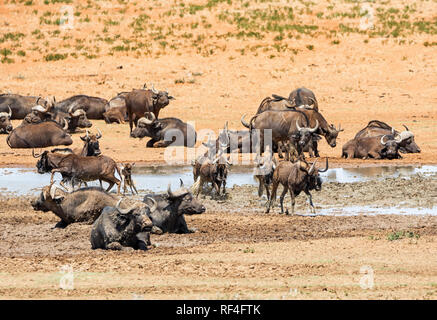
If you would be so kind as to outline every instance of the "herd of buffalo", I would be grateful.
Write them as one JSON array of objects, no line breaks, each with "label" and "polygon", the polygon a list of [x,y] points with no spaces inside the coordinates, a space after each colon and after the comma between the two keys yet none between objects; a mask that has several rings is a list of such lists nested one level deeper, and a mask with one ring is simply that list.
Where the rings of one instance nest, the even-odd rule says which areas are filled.
[{"label": "herd of buffalo", "polygon": [[[284,210],[283,200],[286,194],[290,193],[292,213],[294,214],[295,197],[304,192],[307,196],[311,211],[315,211],[310,190],[321,191],[322,181],[319,174],[328,170],[328,158],[323,169],[317,167],[318,145],[323,136],[331,148],[336,147],[337,136],[345,129],[330,124],[319,111],[317,99],[311,89],[301,88],[292,91],[288,98],[276,95],[264,99],[250,120],[240,119],[245,130],[229,130],[227,122],[215,140],[211,139],[203,143],[207,151],[192,161],[194,183],[190,189],[184,186],[182,180],[178,190],[171,190],[170,184],[166,193],[145,195],[142,201],[118,197],[123,183],[123,194],[127,194],[128,186],[133,194],[138,194],[132,175],[133,164],[125,163],[121,167],[111,158],[101,154],[99,140],[103,134],[89,132],[93,119],[101,119],[108,123],[120,123],[129,122],[131,138],[149,137],[146,147],[157,148],[178,145],[194,147],[197,139],[195,128],[177,118],[159,118],[160,110],[165,107],[174,99],[167,90],[163,91],[144,85],[143,88],[121,93],[109,100],[83,95],[77,95],[59,102],[53,97],[44,98],[7,93],[0,95],[0,133],[7,134],[6,141],[10,148],[30,148],[37,161],[37,173],[51,173],[50,185],[42,188],[41,195],[31,203],[35,210],[51,211],[62,220],[56,226],[63,227],[76,222],[93,223],[90,239],[92,249],[131,250],[136,249],[146,250],[150,244],[150,234],[194,232],[187,226],[184,215],[202,214],[207,209],[197,200],[205,184],[211,183],[211,192],[217,197],[225,196],[228,171],[231,164],[230,152],[256,153],[254,175],[259,184],[258,194],[261,198],[265,190],[267,198],[266,212],[270,211],[275,200],[278,186],[282,184],[283,190],[280,198],[281,214]],[[400,153],[416,153],[421,151],[414,140],[414,134],[405,126],[405,131],[398,131],[384,122],[373,120],[342,147],[342,158],[401,159]],[[33,149],[55,146],[70,146],[73,142],[70,134],[79,133],[84,146],[77,148],[57,148],[37,154]],[[59,184],[54,183],[54,175],[57,171],[63,177]],[[100,187],[87,187],[87,182],[99,180]],[[16,128],[12,127],[11,119],[19,119],[23,122]],[[117,195],[108,192],[117,184]],[[312,163],[308,162],[305,153],[316,160]],[[101,182],[106,182],[110,185],[104,190]],[[278,162],[275,153],[284,160]],[[181,135],[182,139],[168,138]]]}]

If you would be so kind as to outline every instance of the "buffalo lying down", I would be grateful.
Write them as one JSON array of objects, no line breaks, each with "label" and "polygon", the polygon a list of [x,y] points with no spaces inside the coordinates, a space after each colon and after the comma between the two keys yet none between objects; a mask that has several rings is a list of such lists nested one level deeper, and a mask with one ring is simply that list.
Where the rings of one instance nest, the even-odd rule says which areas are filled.
[{"label": "buffalo lying down", "polygon": [[83,188],[71,193],[65,192],[62,188],[55,185],[44,187],[39,197],[31,202],[31,204],[34,210],[46,212],[51,211],[62,220],[57,226],[65,226],[77,222],[85,222],[90,224],[94,222],[106,206],[115,206],[118,200],[115,196],[108,193],[99,188],[92,187],[90,188]]},{"label": "buffalo lying down", "polygon": [[150,232],[152,229],[152,224],[148,216],[152,212],[156,211],[156,202],[151,198],[153,205],[149,206],[143,203],[138,203],[127,209],[122,209],[118,207],[119,203],[114,207],[107,206],[95,222],[94,222],[90,237],[92,249],[130,250],[134,249],[147,250],[147,246],[150,246]]},{"label": "buffalo lying down", "polygon": [[170,145],[175,146],[179,146],[194,147],[196,140],[196,132],[192,126],[176,118],[168,118],[156,119],[153,113],[146,113],[146,116],[150,117],[150,119],[144,117],[138,120],[138,126],[132,131],[131,136],[135,138],[152,137],[145,146],[154,148],[161,147],[166,147]]},{"label": "buffalo lying down", "polygon": [[55,99],[53,96],[48,97],[45,99],[35,96],[24,96],[17,94],[0,94],[0,112],[8,112],[9,107],[12,110],[11,119],[24,119],[26,115],[30,113],[33,107],[37,105],[42,105],[48,108],[54,107]]},{"label": "buffalo lying down", "polygon": [[343,147],[342,153],[342,157],[347,158],[356,158],[367,159],[371,158],[376,159],[399,159],[403,157],[399,153],[399,144],[401,141],[401,137],[398,135],[394,136],[390,135],[380,135],[382,136],[370,137],[366,137],[356,138],[347,142]]},{"label": "buffalo lying down", "polygon": [[8,136],[6,140],[10,148],[41,148],[62,145],[71,145],[73,142],[71,135],[66,132],[60,125],[53,121],[45,121],[41,123],[21,125],[13,130]]},{"label": "buffalo lying down", "polygon": [[184,214],[190,215],[203,213],[206,210],[204,206],[195,199],[193,197],[190,191],[186,189],[181,181],[180,189],[173,192],[169,184],[167,193],[158,195],[150,194],[146,195],[143,201],[151,207],[153,204],[153,200],[157,202],[157,207],[155,211],[151,210],[149,216],[153,223],[153,232],[159,234],[167,232],[170,233],[178,233],[182,234],[194,232],[188,228],[184,217]]}]

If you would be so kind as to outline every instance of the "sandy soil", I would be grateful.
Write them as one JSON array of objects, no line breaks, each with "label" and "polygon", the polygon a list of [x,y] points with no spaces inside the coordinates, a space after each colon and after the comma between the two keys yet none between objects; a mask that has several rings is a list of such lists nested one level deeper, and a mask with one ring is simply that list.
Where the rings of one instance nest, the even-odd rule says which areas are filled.
[{"label": "sandy soil", "polygon": [[[331,148],[323,141],[319,144],[322,157],[328,156],[332,166],[348,166],[437,163],[437,67],[435,39],[435,2],[388,1],[383,4],[371,4],[378,13],[395,12],[393,20],[407,19],[414,28],[397,31],[383,14],[375,16],[375,31],[354,31],[345,27],[357,29],[360,19],[356,15],[360,8],[350,1],[326,2],[293,2],[293,20],[288,21],[291,31],[267,31],[277,22],[274,11],[288,12],[290,5],[277,1],[243,2],[210,1],[211,7],[198,7],[189,1],[150,1],[134,4],[123,1],[74,2],[75,28],[64,30],[55,24],[62,6],[69,3],[46,4],[38,0],[17,4],[0,0],[0,93],[9,92],[31,95],[55,95],[58,101],[76,94],[86,94],[110,99],[118,92],[153,84],[160,89],[167,88],[176,99],[161,112],[162,117],[176,117],[193,122],[198,133],[203,129],[219,130],[228,120],[230,129],[241,129],[241,114],[253,115],[262,99],[274,93],[286,96],[295,88],[304,86],[315,91],[321,112],[330,123],[341,124],[345,131],[340,134],[336,148]],[[152,235],[153,248],[149,251],[128,253],[92,251],[89,245],[90,226],[77,224],[64,229],[52,229],[58,219],[52,214],[32,211],[27,197],[17,198],[1,196],[0,204],[0,298],[116,298],[120,299],[193,298],[236,299],[240,298],[309,299],[437,299],[436,242],[437,221],[435,216],[289,216],[263,213],[263,202],[257,199],[254,188],[241,187],[230,191],[228,199],[212,200],[207,195],[203,200],[209,210],[203,215],[187,218],[189,225],[198,229],[193,235]],[[405,201],[405,207],[428,207],[435,202],[436,179],[415,177],[410,181],[395,179],[369,184],[328,185],[313,197],[319,211],[325,206],[374,205],[383,207]],[[405,123],[414,133],[423,153],[405,156],[402,160],[366,161],[341,159],[341,146],[373,119],[385,121],[400,130]],[[102,121],[92,121],[103,133],[101,150],[119,162],[164,163],[164,149],[145,149],[146,140],[130,139],[128,125],[106,124]],[[0,138],[0,166],[35,166],[30,150],[13,150],[8,147],[3,134]],[[61,268],[70,265],[74,274],[74,290],[60,290]],[[370,266],[374,273],[374,288],[365,290],[360,287],[362,266]],[[267,19],[248,20],[249,27],[229,21],[241,14],[257,14],[256,9],[267,13]],[[406,230],[411,237],[389,242],[388,236]],[[296,208],[305,214],[307,208],[301,195]],[[298,30],[304,25],[317,25],[317,29],[308,33]],[[259,33],[261,37],[237,36],[239,31]],[[50,61],[50,54],[67,54],[58,61]],[[78,134],[73,134],[74,148],[82,145]],[[140,24],[140,13],[149,15]]]}]

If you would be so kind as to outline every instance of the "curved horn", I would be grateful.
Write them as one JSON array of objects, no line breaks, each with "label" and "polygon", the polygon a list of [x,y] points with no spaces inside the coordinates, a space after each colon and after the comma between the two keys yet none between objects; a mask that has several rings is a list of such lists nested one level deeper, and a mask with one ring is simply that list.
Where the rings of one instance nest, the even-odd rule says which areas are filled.
[{"label": "curved horn", "polygon": [[68,112],[70,115],[73,111],[73,109],[74,105],[73,105],[69,107]]},{"label": "curved horn", "polygon": [[155,199],[151,197],[146,197],[146,199],[148,199],[152,201],[153,202],[153,206],[151,207],[149,207],[150,212],[152,212],[156,210],[158,206],[158,205]]},{"label": "curved horn", "polygon": [[171,183],[168,184],[167,192],[170,197],[173,197],[173,194],[171,190]]},{"label": "curved horn", "polygon": [[42,97],[38,97],[36,101],[36,105],[39,105],[39,100],[43,98]]},{"label": "curved horn", "polygon": [[314,172],[315,166],[318,160],[316,159],[314,163],[312,165],[308,171],[308,175],[309,173],[310,175]]},{"label": "curved horn", "polygon": [[244,127],[249,128],[250,128],[250,124],[245,121],[244,118],[246,115],[247,114],[243,114],[241,118],[241,120],[240,120]]},{"label": "curved horn", "polygon": [[314,128],[310,128],[309,130],[312,134],[313,133],[318,129],[319,125],[319,123],[317,119],[316,120],[316,126]]},{"label": "curved horn", "polygon": [[68,128],[68,123],[64,117],[63,121],[64,119],[64,125],[63,129],[66,131]]},{"label": "curved horn", "polygon": [[326,158],[326,167],[324,170],[320,170],[318,171],[322,173],[327,171],[329,167],[328,162],[328,158]]},{"label": "curved horn", "polygon": [[153,93],[158,94],[159,92],[155,89],[153,84],[152,83],[152,88],[151,89]]},{"label": "curved horn", "polygon": [[9,117],[10,119],[12,115],[12,111],[9,104],[8,106],[9,111],[8,115],[9,113]]},{"label": "curved horn", "polygon": [[35,155],[34,148],[32,150],[32,155],[34,158],[38,158],[42,155],[40,154]]},{"label": "curved horn", "polygon": [[51,184],[50,191],[50,196],[52,199],[56,199],[55,198],[56,189],[61,189],[61,190],[63,189],[59,186],[55,184],[53,184],[52,186]]},{"label": "curved horn", "polygon": [[393,134],[395,134],[395,130],[392,126],[391,134],[395,135]]},{"label": "curved horn", "polygon": [[410,131],[407,126],[403,124],[403,125],[407,131]]},{"label": "curved horn", "polygon": [[386,144],[387,143],[383,141],[386,136],[387,135],[383,135],[381,138],[380,143],[385,146]]},{"label": "curved horn", "polygon": [[124,209],[120,208],[119,206],[120,204],[123,199],[121,199],[117,202],[116,207],[116,209],[122,214],[126,214],[130,213],[134,208],[135,210],[136,205],[131,206],[130,208]]},{"label": "curved horn", "polygon": [[296,126],[299,132],[300,131],[304,128],[302,128],[300,127],[298,123],[298,120],[296,120]]},{"label": "curved horn", "polygon": [[184,184],[181,178],[179,179],[180,181],[180,187],[181,189],[184,185]]},{"label": "curved horn", "polygon": [[102,134],[100,130],[98,129],[100,128],[97,128],[98,134],[96,136],[97,139],[100,139],[102,136]]},{"label": "curved horn", "polygon": [[143,91],[145,89],[147,89],[147,85],[148,84],[144,83],[143,87]]},{"label": "curved horn", "polygon": [[402,141],[402,136],[398,134],[397,133],[394,139],[397,143],[403,142]]}]

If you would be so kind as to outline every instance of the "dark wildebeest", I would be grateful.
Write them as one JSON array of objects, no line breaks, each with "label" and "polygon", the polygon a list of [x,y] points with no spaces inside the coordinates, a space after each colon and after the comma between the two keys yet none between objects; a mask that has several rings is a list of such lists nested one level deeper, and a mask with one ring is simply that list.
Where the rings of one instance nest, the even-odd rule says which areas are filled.
[{"label": "dark wildebeest", "polygon": [[51,183],[53,183],[54,174],[57,172],[61,173],[64,182],[67,179],[71,180],[73,188],[76,181],[86,182],[89,181],[99,180],[101,186],[103,181],[110,183],[106,191],[108,191],[112,188],[114,184],[117,184],[117,192],[119,195],[121,185],[120,180],[115,177],[114,172],[116,171],[121,178],[120,170],[114,160],[108,157],[102,155],[98,156],[85,157],[74,154],[68,154],[56,152],[51,152],[45,151],[40,155],[33,155],[37,158],[42,158],[37,161],[36,166],[40,174],[51,172]]},{"label": "dark wildebeest", "polygon": [[[305,161],[298,161],[294,163],[286,161],[281,161],[275,170],[273,176],[273,183],[271,197],[268,202],[266,213],[268,213],[276,198],[276,191],[280,183],[283,187],[283,191],[280,197],[281,213],[283,213],[283,201],[288,189],[290,193],[292,209],[292,214],[294,214],[295,201],[295,197],[299,195],[302,191],[307,195],[312,213],[315,213],[315,209],[312,201],[312,197],[310,190],[320,191],[322,186],[322,181],[319,174],[321,172],[326,172],[328,169],[328,159],[326,159],[326,168],[323,170],[318,170],[316,166],[317,160],[310,166]],[[288,208],[285,213],[288,214]]]},{"label": "dark wildebeest", "polygon": [[79,128],[89,128],[93,125],[87,118],[85,111],[81,109],[77,109],[74,111],[72,111],[72,106],[69,111],[70,112],[65,112],[60,109],[56,108],[52,109],[52,119],[60,124],[68,123],[68,127],[67,131],[71,133],[75,132]]},{"label": "dark wildebeest", "polygon": [[[290,144],[294,146],[299,154],[303,153],[303,149],[313,138],[313,136],[319,128],[319,123],[317,118],[313,127],[307,127],[309,120],[303,112],[290,110],[284,111],[265,111],[252,117],[250,123],[246,123],[243,115],[241,119],[241,123],[250,130],[251,134],[254,129],[258,130],[260,144],[259,148],[263,149],[265,130],[271,130],[272,143],[278,145],[280,144],[288,146]],[[286,157],[287,161],[289,159],[291,150],[288,150]],[[278,148],[278,153],[282,151]]]},{"label": "dark wildebeest", "polygon": [[0,112],[0,134],[2,133],[7,134],[11,132],[13,128],[10,120],[11,120],[12,111],[8,106],[8,112]]},{"label": "dark wildebeest", "polygon": [[66,192],[60,187],[54,184],[49,186],[44,187],[39,197],[31,202],[32,207],[36,210],[46,212],[51,211],[62,220],[56,225],[60,227],[77,222],[82,222],[93,223],[101,213],[106,206],[115,206],[118,200],[115,196],[108,193],[99,188],[92,187],[80,189],[71,193]]},{"label": "dark wildebeest", "polygon": [[86,135],[85,136],[81,136],[80,138],[84,143],[84,144],[81,150],[77,149],[74,153],[81,156],[98,156],[102,153],[101,152],[98,140],[103,136],[98,128],[98,134],[90,134],[87,129],[86,131]]},{"label": "dark wildebeest", "polygon": [[127,187],[129,186],[131,190],[132,194],[134,194],[134,190],[137,195],[138,193],[138,192],[135,186],[134,182],[132,178],[132,169],[135,164],[135,163],[129,164],[131,163],[127,163],[122,167],[121,171],[123,179],[123,193],[125,194],[127,191]]},{"label": "dark wildebeest", "polygon": [[68,113],[70,112],[74,112],[79,109],[85,110],[87,119],[94,119],[96,120],[103,119],[103,114],[105,111],[105,107],[108,102],[106,99],[84,95],[76,95],[59,102],[54,107]]},{"label": "dark wildebeest", "polygon": [[[131,137],[137,138],[150,137],[152,138],[147,142],[146,146],[155,148],[171,146],[179,146],[194,147],[197,137],[194,127],[176,118],[168,118],[156,119],[153,113],[149,112],[144,115],[146,116],[138,120],[138,125],[131,133]],[[146,118],[150,116],[150,119]]]},{"label": "dark wildebeest", "polygon": [[273,173],[276,168],[277,164],[276,160],[272,151],[266,150],[263,157],[257,157],[255,160],[255,164],[256,166],[254,172],[254,178],[258,181],[259,185],[258,190],[258,197],[262,197],[264,189],[266,190],[267,199],[270,200],[270,193],[269,188],[273,180]]},{"label": "dark wildebeest", "polygon": [[401,141],[401,138],[399,134],[395,135],[383,135],[372,137],[361,137],[353,139],[349,141],[343,146],[342,153],[342,157],[347,158],[356,158],[367,159],[371,158],[376,159],[401,159],[402,157],[399,153],[399,145]]},{"label": "dark wildebeest", "polygon": [[383,122],[376,120],[371,120],[365,128],[361,130],[356,134],[355,138],[364,137],[370,137],[384,135],[394,136],[398,134],[402,140],[399,144],[399,148],[400,152],[405,153],[420,153],[421,151],[414,139],[414,134],[404,124],[405,130],[400,132],[393,129],[394,128]]},{"label": "dark wildebeest", "polygon": [[122,209],[118,207],[119,203],[114,207],[106,207],[94,223],[91,231],[90,238],[92,249],[127,250],[139,249],[140,250],[147,250],[147,247],[151,245],[150,238],[150,233],[152,229],[152,223],[148,215],[152,212],[156,210],[157,205],[155,201],[151,199],[153,203],[150,207],[143,203],[137,203],[127,209]]},{"label": "dark wildebeest", "polygon": [[190,191],[184,187],[182,180],[181,182],[180,189],[172,192],[170,185],[168,187],[167,193],[155,195],[151,194],[145,195],[144,202],[151,206],[151,199],[155,200],[157,204],[157,208],[155,211],[151,212],[149,216],[153,223],[152,233],[162,234],[166,232],[183,234],[195,232],[187,227],[184,215],[202,214],[206,210],[204,206],[195,199],[193,197]]},{"label": "dark wildebeest", "polygon": [[115,97],[108,101],[107,105],[105,107],[105,112],[103,113],[103,117],[106,123],[111,123],[115,122],[120,124],[125,122],[128,118],[125,98],[130,92],[121,92]]},{"label": "dark wildebeest", "polygon": [[71,145],[73,142],[71,135],[66,132],[59,124],[52,120],[48,120],[40,123],[21,125],[13,130],[8,136],[6,141],[10,148],[42,148],[61,145]]},{"label": "dark wildebeest", "polygon": [[318,104],[315,96],[313,92],[306,88],[302,87],[297,89],[296,89],[290,93],[289,98],[290,101],[297,107],[310,108],[316,111],[318,111]]},{"label": "dark wildebeest", "polygon": [[39,104],[45,106],[46,108],[50,108],[54,105],[55,101],[54,97],[50,96],[45,99],[40,97],[32,96],[24,96],[16,94],[0,94],[0,112],[8,112],[8,106],[12,111],[11,119],[24,119],[26,115],[30,113],[32,108],[33,107]]},{"label": "dark wildebeest", "polygon": [[154,89],[152,84],[152,89],[148,90],[140,89],[135,89],[125,96],[126,107],[129,120],[130,132],[132,132],[133,128],[133,122],[137,127],[138,120],[143,117],[145,113],[149,112],[153,113],[156,119],[158,119],[160,110],[168,105],[171,99],[176,99],[169,95],[167,91],[158,91]]},{"label": "dark wildebeest", "polygon": [[211,183],[216,192],[217,196],[220,196],[220,190],[223,185],[223,190],[222,195],[225,195],[226,191],[226,183],[228,171],[230,166],[232,165],[230,161],[224,157],[225,156],[220,153],[215,156],[214,160],[211,160],[207,157],[200,161],[196,162],[193,166],[193,176],[196,180],[192,187],[193,193],[198,197],[200,193],[203,188],[204,183]]}]

